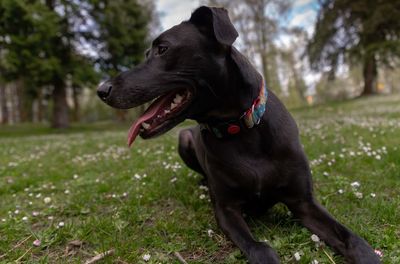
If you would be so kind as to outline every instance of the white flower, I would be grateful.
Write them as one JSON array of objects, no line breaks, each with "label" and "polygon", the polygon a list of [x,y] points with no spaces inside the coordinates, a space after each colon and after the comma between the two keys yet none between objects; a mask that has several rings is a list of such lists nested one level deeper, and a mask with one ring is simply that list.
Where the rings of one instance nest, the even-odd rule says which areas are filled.
[{"label": "white flower", "polygon": [[58,227],[64,227],[65,225],[65,223],[63,222],[59,222],[58,225]]},{"label": "white flower", "polygon": [[51,198],[49,197],[45,197],[44,199],[44,203],[47,204],[51,202]]},{"label": "white flower", "polygon": [[296,261],[300,261],[301,257],[299,252],[296,252],[294,255],[294,257]]},{"label": "white flower", "polygon": [[28,219],[27,215],[26,217],[25,215],[22,219],[23,221],[27,221]]},{"label": "white flower", "polygon": [[325,176],[329,176],[329,173],[327,172],[323,172],[324,177]]},{"label": "white flower", "polygon": [[317,235],[313,234],[311,236],[311,240],[316,243],[321,241],[320,240],[320,239]]},{"label": "white flower", "polygon": [[73,177],[73,179],[78,179],[80,177],[76,174],[74,174]]},{"label": "white flower", "polygon": [[378,160],[381,160],[381,156],[379,154],[374,157]]},{"label": "white flower", "polygon": [[35,211],[33,211],[32,213],[32,217],[33,216],[35,217],[39,215],[39,212]]},{"label": "white flower", "polygon": [[339,194],[343,194],[344,192],[344,190],[343,189],[339,189],[338,192]]},{"label": "white flower", "polygon": [[18,209],[14,211],[14,214],[19,214],[20,211]]},{"label": "white flower", "polygon": [[206,191],[208,191],[208,187],[203,185],[201,185],[200,184],[199,189]]},{"label": "white flower", "polygon": [[376,255],[378,255],[381,259],[383,256],[383,252],[377,249],[374,250]]},{"label": "white flower", "polygon": [[37,239],[34,241],[33,242],[33,246],[38,247],[41,245],[41,241]]},{"label": "white flower", "polygon": [[64,191],[65,194],[69,194],[70,192],[68,189]]},{"label": "white flower", "polygon": [[171,179],[170,182],[173,183],[177,181],[177,178],[175,177]]},{"label": "white flower", "polygon": [[376,196],[376,194],[374,193],[370,193],[370,196],[373,198],[377,197]]},{"label": "white flower", "polygon": [[320,263],[316,260],[312,260],[311,263],[312,264],[318,264]]},{"label": "white flower", "polygon": [[140,181],[141,177],[139,174],[135,173],[134,176],[138,181],[139,179]]},{"label": "white flower", "polygon": [[356,192],[354,193],[355,195],[358,199],[362,199],[363,198],[363,194],[360,192]]},{"label": "white flower", "polygon": [[207,197],[203,194],[202,193],[199,197],[201,200],[206,198]]},{"label": "white flower", "polygon": [[144,256],[142,257],[145,262],[146,260],[146,262],[150,260],[151,256],[150,254],[144,254],[146,255],[142,255]]},{"label": "white flower", "polygon": [[207,233],[209,237],[212,237],[214,233],[214,231],[210,229],[206,231],[208,232]]},{"label": "white flower", "polygon": [[354,182],[352,182],[351,185],[353,188],[358,189],[356,188],[360,187],[360,183],[356,181]]}]

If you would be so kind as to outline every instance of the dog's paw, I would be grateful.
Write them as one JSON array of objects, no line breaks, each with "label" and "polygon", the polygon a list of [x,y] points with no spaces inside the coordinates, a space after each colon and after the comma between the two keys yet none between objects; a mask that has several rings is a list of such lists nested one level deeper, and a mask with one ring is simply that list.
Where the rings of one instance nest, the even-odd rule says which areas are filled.
[{"label": "dog's paw", "polygon": [[379,264],[381,263],[380,258],[366,241],[358,237],[349,241],[351,241],[351,246],[348,247],[348,255],[345,257],[347,258],[349,263],[360,264]]},{"label": "dog's paw", "polygon": [[278,264],[280,263],[279,258],[276,252],[270,247],[266,244],[261,242],[259,242],[253,246],[250,251],[248,259],[250,264]]}]

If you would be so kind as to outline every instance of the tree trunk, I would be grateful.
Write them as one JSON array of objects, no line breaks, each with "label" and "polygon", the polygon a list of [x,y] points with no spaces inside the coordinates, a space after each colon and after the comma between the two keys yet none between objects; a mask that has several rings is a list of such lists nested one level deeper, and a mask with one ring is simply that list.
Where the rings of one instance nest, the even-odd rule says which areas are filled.
[{"label": "tree trunk", "polygon": [[38,113],[38,117],[39,121],[43,123],[44,122],[50,120],[49,113],[49,109],[48,105],[50,98],[46,95],[48,92],[49,87],[47,86],[45,87],[41,87],[41,89],[39,91],[39,95],[38,99],[39,99]]},{"label": "tree trunk", "polygon": [[80,107],[79,96],[80,92],[78,87],[74,86],[72,88],[72,95],[74,107],[73,112],[73,121],[75,122],[79,122],[80,120]]},{"label": "tree trunk", "polygon": [[376,89],[377,75],[377,69],[376,60],[374,55],[371,55],[366,58],[365,57],[363,68],[364,88],[360,96],[376,94],[377,93]]},{"label": "tree trunk", "polygon": [[10,84],[9,89],[9,96],[11,104],[10,110],[11,116],[11,121],[10,123],[14,124],[19,123],[20,117],[19,109],[18,105],[17,88],[16,83],[14,82]]},{"label": "tree trunk", "polygon": [[0,88],[0,96],[1,114],[1,124],[8,124],[9,122],[9,115],[7,103],[6,94],[6,85],[1,85]]},{"label": "tree trunk", "polygon": [[56,82],[55,83],[54,88],[52,96],[53,100],[53,108],[52,127],[55,128],[66,128],[69,126],[68,105],[67,103],[66,88],[64,81],[60,80]]},{"label": "tree trunk", "polygon": [[26,90],[24,86],[24,82],[20,79],[15,82],[16,88],[16,95],[18,103],[19,121],[22,122],[28,122],[33,120],[32,107],[32,100],[31,96],[28,95]]},{"label": "tree trunk", "polygon": [[290,70],[291,70],[294,81],[294,87],[298,94],[300,100],[303,104],[306,100],[305,94],[305,88],[304,79],[301,77],[296,68],[296,63],[293,52],[292,51],[288,51],[287,56],[287,58]]}]

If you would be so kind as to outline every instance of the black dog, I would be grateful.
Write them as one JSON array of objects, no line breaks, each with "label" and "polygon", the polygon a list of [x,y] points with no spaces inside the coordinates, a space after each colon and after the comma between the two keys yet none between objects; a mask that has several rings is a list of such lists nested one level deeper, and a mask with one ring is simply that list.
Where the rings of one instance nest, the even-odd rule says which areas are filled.
[{"label": "black dog", "polygon": [[242,216],[242,211],[265,211],[278,202],[284,203],[305,226],[345,257],[348,263],[380,263],[379,259],[372,248],[361,238],[339,223],[314,199],[309,165],[299,140],[298,130],[295,122],[278,98],[271,92],[267,95],[262,77],[242,54],[237,51],[232,45],[238,34],[229,19],[226,9],[203,7],[194,11],[190,19],[166,31],[153,41],[151,49],[147,52],[145,61],[132,70],[122,73],[113,79],[102,84],[98,89],[98,94],[105,103],[117,108],[132,108],[157,98],[146,111],[132,126],[129,133],[128,145],[131,145],[137,134],[146,139],[162,134],[187,118],[196,120],[200,125],[194,128],[181,131],[179,139],[179,153],[187,166],[206,176],[217,221],[223,231],[243,252],[251,263],[279,263],[278,254],[267,244],[255,240]]}]

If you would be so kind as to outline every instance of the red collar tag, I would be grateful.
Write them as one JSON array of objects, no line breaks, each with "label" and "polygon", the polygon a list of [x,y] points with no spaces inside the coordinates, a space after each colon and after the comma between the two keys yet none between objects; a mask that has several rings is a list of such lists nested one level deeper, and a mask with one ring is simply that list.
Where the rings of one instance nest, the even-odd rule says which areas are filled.
[{"label": "red collar tag", "polygon": [[228,126],[227,131],[228,133],[234,135],[232,134],[236,134],[240,132],[240,127],[237,125],[229,125],[229,128]]}]

